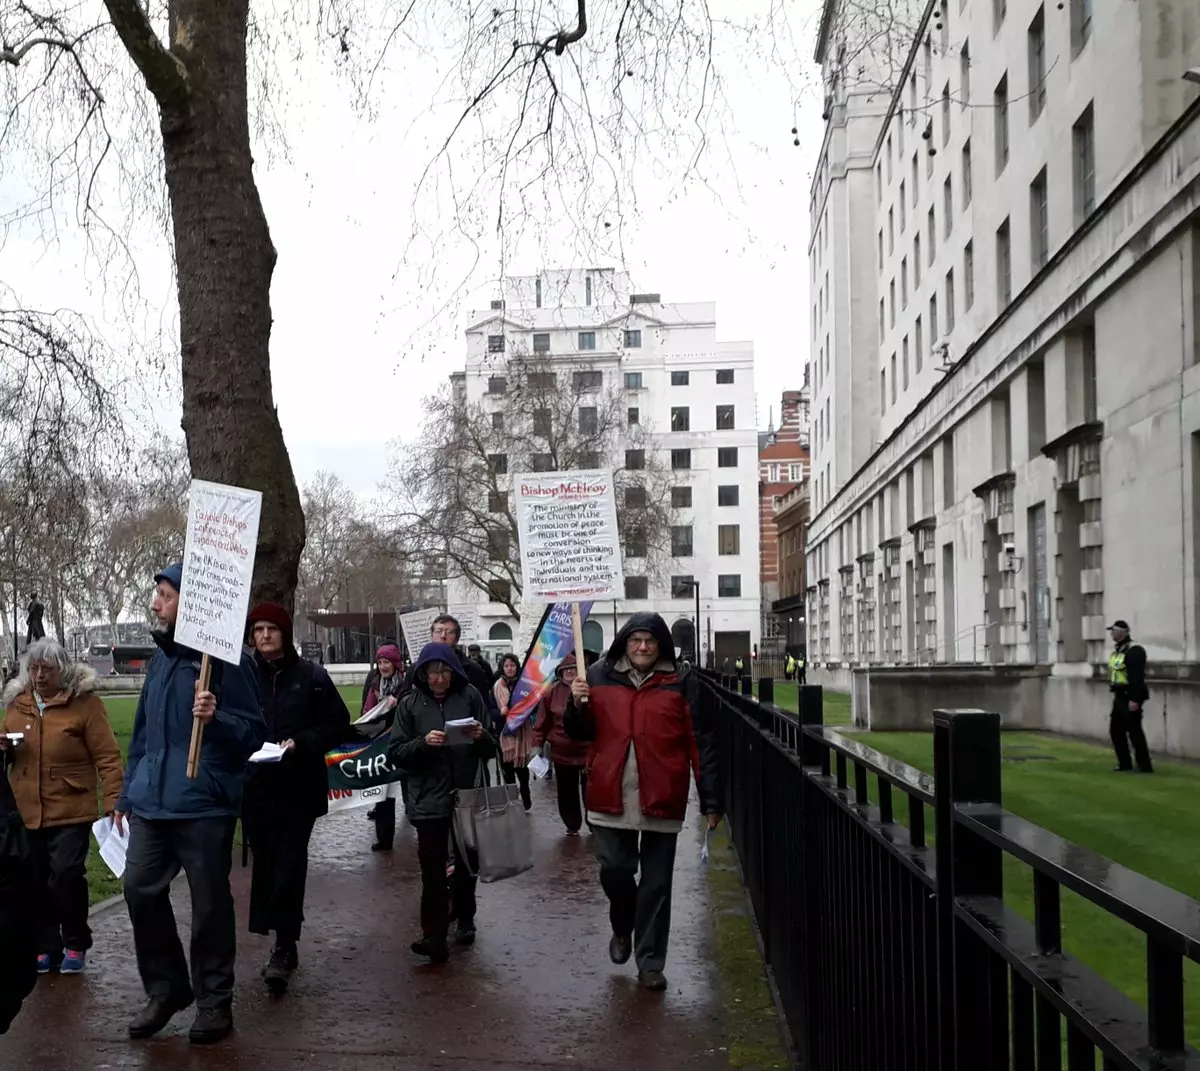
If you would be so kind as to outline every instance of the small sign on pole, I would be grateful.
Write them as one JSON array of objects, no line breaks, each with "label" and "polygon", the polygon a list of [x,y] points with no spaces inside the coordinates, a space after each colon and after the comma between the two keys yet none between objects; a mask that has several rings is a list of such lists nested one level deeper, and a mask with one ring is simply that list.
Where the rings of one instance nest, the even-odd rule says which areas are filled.
[{"label": "small sign on pole", "polygon": [[442,614],[440,607],[431,607],[398,615],[402,636],[411,661],[415,662],[420,651],[430,640],[430,632],[434,619]]},{"label": "small sign on pole", "polygon": [[523,596],[552,603],[569,601],[572,605],[572,626],[577,659],[583,666],[584,650],[579,602],[619,598],[623,589],[623,574],[616,514],[614,479],[611,469],[516,475],[514,482],[522,565]]},{"label": "small sign on pole", "polygon": [[[175,633],[177,643],[202,652],[199,691],[209,690],[212,656],[238,666],[243,649],[261,511],[261,492],[193,479],[189,492],[189,508],[182,581]],[[186,776],[196,778],[202,742],[203,722],[194,721]]]}]

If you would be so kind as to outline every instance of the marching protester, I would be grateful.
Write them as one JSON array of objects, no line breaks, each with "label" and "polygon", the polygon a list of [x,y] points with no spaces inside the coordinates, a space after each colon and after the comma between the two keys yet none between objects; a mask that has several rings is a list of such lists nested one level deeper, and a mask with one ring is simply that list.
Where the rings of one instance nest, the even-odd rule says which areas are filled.
[{"label": "marching protester", "polygon": [[264,738],[287,749],[279,763],[248,763],[242,808],[243,830],[251,848],[253,863],[248,927],[252,933],[275,936],[274,946],[262,975],[266,985],[276,996],[285,992],[298,963],[297,944],[302,926],[309,843],[316,819],[328,812],[328,779],[324,754],[348,738],[351,716],[325,668],[299,657],[294,647],[292,619],[283,606],[264,602],[251,609],[248,620],[264,716]]},{"label": "marching protester", "polygon": [[[398,646],[390,643],[379,647],[376,656],[376,666],[365,687],[362,710],[363,715],[388,697],[398,700],[404,691],[403,656]],[[389,851],[393,848],[396,822],[395,798],[389,798],[376,804],[369,810],[369,817],[375,822],[376,838],[371,851]],[[395,706],[387,712],[381,725],[385,729],[390,729],[395,720]],[[400,781],[402,794],[407,794],[406,779]]]},{"label": "marching protester", "polygon": [[[417,831],[422,887],[420,911],[422,937],[411,945],[413,952],[437,964],[447,962],[449,924],[452,910],[457,922],[456,942],[469,946],[475,939],[477,857],[458,843],[452,829],[456,789],[469,789],[481,783],[482,768],[496,747],[483,726],[487,713],[481,694],[470,682],[456,652],[446,643],[432,642],[423,648],[412,669],[413,688],[400,700],[389,753],[390,760],[409,777],[406,814]],[[447,742],[446,722],[471,719],[464,743]],[[454,863],[450,894],[447,898],[447,869],[453,844]]]},{"label": "marching protester", "polygon": [[[37,972],[43,974],[56,970],[64,974],[82,973],[93,938],[88,922],[89,899],[86,866],[92,823],[97,819],[97,790],[102,789],[104,814],[114,813],[122,787],[122,758],[102,701],[94,694],[95,674],[90,667],[72,662],[66,650],[53,638],[34,639],[25,654],[18,677],[9,683],[2,694],[6,709],[0,728],[0,751],[6,754],[12,791],[28,833],[28,845],[37,877]],[[24,734],[19,744],[10,743],[7,733]]]},{"label": "marching protester", "polygon": [[695,675],[677,673],[675,648],[667,624],[659,614],[637,613],[621,628],[607,654],[571,685],[572,698],[564,713],[565,730],[573,739],[590,741],[586,813],[594,833],[602,886],[609,900],[613,934],[608,949],[613,963],[622,964],[635,954],[640,984],[648,990],[665,990],[664,968],[669,936],[672,880],[677,838],[686,811],[691,773],[696,779],[701,809],[711,829],[719,824],[723,808],[723,789],[714,728],[702,716]]},{"label": "marching protester", "polygon": [[528,764],[534,748],[534,730],[532,717],[525,720],[515,733],[504,732],[504,725],[512,695],[520,675],[520,663],[515,654],[509,653],[502,656],[500,663],[500,675],[496,680],[492,690],[499,712],[503,780],[507,784],[519,783],[520,797],[527,812],[531,809],[530,775]]},{"label": "marching protester", "polygon": [[33,860],[29,851],[28,836],[8,779],[0,774],[0,1035],[5,1034],[36,983],[37,930],[28,923],[36,907],[36,883]]},{"label": "marching protester", "polygon": [[539,707],[534,735],[534,747],[541,747],[548,743],[554,767],[559,815],[565,825],[568,836],[578,836],[584,821],[583,797],[586,793],[587,779],[586,764],[589,747],[587,743],[573,739],[566,733],[563,721],[565,712],[571,698],[571,686],[577,677],[578,669],[575,655],[569,654],[562,659],[555,671],[555,682],[543,698]]},{"label": "marching protester", "polygon": [[[149,1000],[128,1026],[130,1037],[147,1038],[161,1031],[175,1014],[195,1002],[198,1010],[188,1036],[197,1045],[219,1041],[231,1032],[237,925],[229,877],[247,759],[262,745],[263,723],[254,662],[244,652],[237,667],[214,659],[209,691],[198,692],[201,656],[174,639],[183,567],[176,562],[158,574],[151,610],[161,627],[152,634],[158,648],[148,666],[136,713],[123,790],[115,821],[129,815],[131,827],[124,883],[139,972]],[[191,973],[181,945],[170,898],[170,884],[182,869],[186,873],[191,894]],[[206,724],[197,778],[186,777],[194,719]]]}]

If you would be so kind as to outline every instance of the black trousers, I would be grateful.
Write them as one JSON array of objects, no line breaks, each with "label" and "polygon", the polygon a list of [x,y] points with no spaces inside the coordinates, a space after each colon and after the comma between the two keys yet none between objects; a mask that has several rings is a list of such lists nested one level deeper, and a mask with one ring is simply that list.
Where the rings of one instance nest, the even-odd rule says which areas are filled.
[{"label": "black trousers", "polygon": [[585,766],[557,764],[554,765],[558,808],[559,814],[568,832],[574,833],[579,832],[584,820],[584,798],[586,794],[587,776]]},{"label": "black trousers", "polygon": [[665,964],[670,930],[672,880],[678,834],[635,831],[595,826],[593,830],[602,886],[610,902],[610,920],[614,934],[633,937],[635,958],[639,971],[662,970]]},{"label": "black trousers", "polygon": [[308,849],[315,822],[315,817],[293,817],[281,815],[277,817],[243,819],[243,829],[252,853],[252,868],[249,926],[250,932],[265,935],[274,933],[278,942],[295,943],[299,938],[304,917],[303,909],[308,863]]},{"label": "black trousers", "polygon": [[[1153,766],[1142,725],[1143,715],[1142,711],[1132,712],[1128,709],[1129,700],[1124,693],[1114,693],[1110,719],[1110,736],[1119,768],[1124,769],[1133,769],[1132,759],[1136,758],[1137,768],[1144,772],[1152,772]],[[1130,749],[1131,743],[1133,751],[1132,757]]]},{"label": "black trousers", "polygon": [[49,954],[54,962],[60,961],[65,949],[85,951],[92,947],[92,935],[88,922],[88,892],[86,865],[92,823],[85,822],[63,826],[27,831],[37,881],[38,937],[38,954]]},{"label": "black trousers", "polygon": [[528,767],[518,767],[510,763],[502,763],[503,782],[510,785],[519,782],[521,800],[526,810],[530,809],[532,805],[530,786],[530,773]]},{"label": "black trousers", "polygon": [[[461,927],[473,926],[477,907],[476,898],[477,878],[471,874],[478,871],[478,859],[474,852],[462,852],[453,836],[451,817],[435,819],[419,819],[414,822],[418,837],[417,853],[422,877],[422,891],[420,907],[421,927],[425,936],[443,939],[447,936],[452,912]],[[448,897],[446,871],[452,852],[455,864]]]},{"label": "black trousers", "polygon": [[[235,817],[182,820],[145,820],[134,815],[124,881],[125,897],[131,918],[138,969],[148,997],[169,999],[193,993],[198,1007],[222,1007],[232,1002],[236,948],[236,921],[229,879],[236,822]],[[170,899],[170,884],[182,869],[186,875],[191,897],[190,977]]]}]

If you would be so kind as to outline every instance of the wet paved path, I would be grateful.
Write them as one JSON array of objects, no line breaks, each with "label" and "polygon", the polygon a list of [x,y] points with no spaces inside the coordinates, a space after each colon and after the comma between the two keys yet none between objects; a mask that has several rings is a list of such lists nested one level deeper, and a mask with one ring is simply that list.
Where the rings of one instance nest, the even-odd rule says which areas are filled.
[{"label": "wet paved path", "polygon": [[[216,1047],[190,1047],[185,1036],[193,1012],[181,1013],[157,1039],[132,1043],[125,1035],[126,1021],[143,999],[123,904],[92,919],[97,938],[85,977],[43,977],[8,1036],[0,1037],[0,1069],[90,1071],[108,1068],[276,1071],[299,1069],[378,1071],[385,1069],[554,1068],[654,1071],[725,1068],[720,1005],[710,947],[712,924],[706,877],[698,864],[700,836],[694,829],[694,801],[678,851],[668,992],[654,995],[637,989],[633,964],[618,968],[607,960],[607,914],[588,837],[565,838],[555,812],[552,785],[534,784],[535,869],[516,879],[479,888],[479,941],[473,949],[455,950],[447,967],[432,968],[413,958],[407,946],[417,933],[419,882],[412,831],[402,825],[393,854],[370,853],[371,827],[360,810],[323,819],[314,836],[301,964],[286,998],[269,998],[258,976],[270,941],[245,933],[249,871],[234,865],[240,929],[234,1036]],[[182,932],[186,933],[186,884],[174,895]]]}]

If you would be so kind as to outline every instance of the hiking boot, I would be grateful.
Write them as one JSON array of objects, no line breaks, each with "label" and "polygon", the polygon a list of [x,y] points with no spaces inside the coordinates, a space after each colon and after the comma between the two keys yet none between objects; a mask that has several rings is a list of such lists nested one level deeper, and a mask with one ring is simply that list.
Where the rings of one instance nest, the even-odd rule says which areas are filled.
[{"label": "hiking boot", "polygon": [[189,1034],[190,1043],[199,1045],[214,1044],[226,1038],[233,1031],[233,1019],[230,1005],[226,1004],[218,1007],[199,1008]]},{"label": "hiking boot", "polygon": [[638,977],[639,984],[646,990],[654,992],[659,992],[664,991],[667,987],[667,981],[662,971],[653,970],[639,972]]},{"label": "hiking boot", "polygon": [[143,1008],[131,1021],[128,1027],[128,1033],[131,1038],[140,1039],[152,1037],[161,1031],[175,1014],[185,1009],[193,1003],[193,997],[191,992],[174,997],[168,998],[151,997]]},{"label": "hiking boot", "polygon": [[474,944],[476,940],[476,927],[474,921],[460,921],[456,928],[455,940],[458,945],[463,946],[470,946]]},{"label": "hiking boot", "polygon": [[411,944],[411,950],[417,955],[428,958],[434,964],[443,964],[449,960],[449,953],[446,939],[429,936],[425,936]]},{"label": "hiking boot", "polygon": [[630,936],[614,934],[610,941],[609,950],[610,959],[615,964],[621,965],[628,962],[632,953],[632,945]]},{"label": "hiking boot", "polygon": [[86,965],[86,951],[67,949],[60,966],[60,974],[75,974],[84,972]]},{"label": "hiking boot", "polygon": [[291,975],[298,966],[298,956],[295,942],[277,942],[262,975],[267,987],[273,995],[281,995],[287,991]]}]

